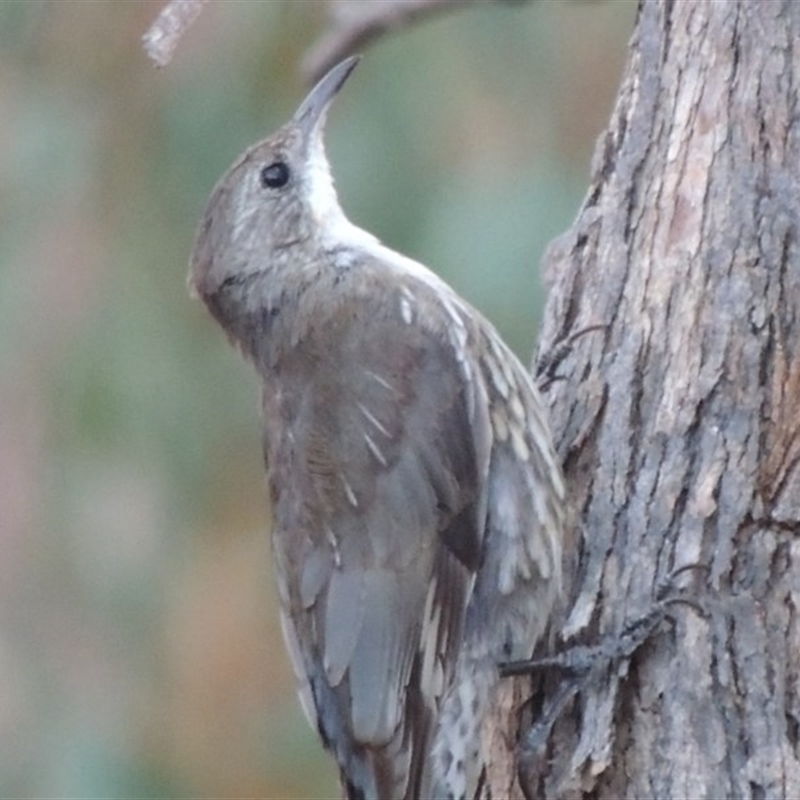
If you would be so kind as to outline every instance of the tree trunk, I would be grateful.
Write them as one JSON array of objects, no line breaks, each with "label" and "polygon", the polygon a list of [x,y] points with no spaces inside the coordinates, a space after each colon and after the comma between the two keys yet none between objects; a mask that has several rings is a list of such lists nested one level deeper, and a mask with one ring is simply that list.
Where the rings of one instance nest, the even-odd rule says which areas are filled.
[{"label": "tree trunk", "polygon": [[800,191],[800,130],[796,76],[800,76],[800,4],[791,0],[643,0],[611,125],[598,144],[590,189],[573,227],[552,246],[545,260],[551,284],[539,356],[555,377],[546,393],[577,524],[571,591],[558,636],[568,644],[620,633],[652,607],[660,591],[683,592],[704,606],[707,616],[684,606],[671,606],[672,624],[663,623],[629,662],[584,687],[555,725],[544,760],[521,764],[523,786],[532,797],[800,797],[800,536]]}]

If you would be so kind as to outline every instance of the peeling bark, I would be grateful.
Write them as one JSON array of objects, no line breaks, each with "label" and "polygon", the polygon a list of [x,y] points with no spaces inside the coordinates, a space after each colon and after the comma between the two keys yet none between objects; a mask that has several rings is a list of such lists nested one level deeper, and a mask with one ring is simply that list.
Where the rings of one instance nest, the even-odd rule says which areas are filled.
[{"label": "peeling bark", "polygon": [[547,395],[554,433],[564,464],[580,541],[573,569],[570,603],[559,633],[565,642],[592,642],[619,631],[648,610],[662,587],[686,591],[710,609],[707,618],[680,607],[630,663],[584,688],[557,724],[544,762],[523,772],[529,794],[550,797],[800,797],[800,623],[800,250],[800,128],[796,78],[800,72],[800,5],[792,0],[717,2],[702,0],[643,0],[616,109],[598,146],[588,195],[572,228],[552,246],[545,260],[551,286],[540,347],[540,363],[576,332],[600,324],[563,350]]}]

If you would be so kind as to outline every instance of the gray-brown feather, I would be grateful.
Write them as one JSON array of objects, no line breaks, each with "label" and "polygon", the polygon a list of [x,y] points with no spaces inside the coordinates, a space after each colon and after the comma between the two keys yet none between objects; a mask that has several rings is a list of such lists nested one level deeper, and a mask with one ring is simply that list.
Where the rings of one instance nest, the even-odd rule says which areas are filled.
[{"label": "gray-brown feather", "polygon": [[[309,673],[323,738],[333,743],[340,761],[361,757],[373,768],[383,749],[401,749],[400,744],[430,738],[430,717],[452,677],[474,576],[481,563],[490,434],[485,406],[476,407],[472,386],[465,380],[447,327],[453,324],[427,286],[415,285],[412,296],[431,306],[425,310],[428,326],[409,326],[389,291],[354,299],[351,281],[362,281],[381,265],[367,262],[348,269],[335,285],[326,286],[327,301],[293,348],[271,354],[264,399],[266,456],[273,498],[274,546],[284,584],[282,592],[299,644],[299,672]],[[373,787],[379,797],[417,797],[421,788],[395,769],[383,769],[383,784]],[[412,669],[421,685],[409,690]],[[312,305],[316,298],[307,291],[303,301]],[[324,359],[325,369],[312,368]]]},{"label": "gray-brown feather", "polygon": [[[526,372],[486,321],[432,274],[348,224],[338,207],[321,150],[307,150],[301,119],[246,152],[227,173],[210,198],[192,257],[192,283],[217,321],[258,370],[263,381],[263,439],[273,507],[273,541],[286,639],[299,678],[303,703],[338,762],[349,797],[386,800],[469,795],[480,771],[477,730],[497,680],[497,660],[528,655],[546,623],[560,580],[563,487],[538,396]],[[259,180],[261,167],[277,160],[287,165],[296,182],[270,193]]]}]

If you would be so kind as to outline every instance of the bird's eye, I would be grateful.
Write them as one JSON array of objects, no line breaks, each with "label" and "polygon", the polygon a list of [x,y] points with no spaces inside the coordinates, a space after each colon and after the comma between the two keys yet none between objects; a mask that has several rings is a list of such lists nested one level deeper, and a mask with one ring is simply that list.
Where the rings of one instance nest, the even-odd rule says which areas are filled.
[{"label": "bird's eye", "polygon": [[285,162],[281,161],[275,161],[266,166],[261,169],[260,176],[262,186],[266,188],[281,188],[288,182],[290,175],[289,168]]}]

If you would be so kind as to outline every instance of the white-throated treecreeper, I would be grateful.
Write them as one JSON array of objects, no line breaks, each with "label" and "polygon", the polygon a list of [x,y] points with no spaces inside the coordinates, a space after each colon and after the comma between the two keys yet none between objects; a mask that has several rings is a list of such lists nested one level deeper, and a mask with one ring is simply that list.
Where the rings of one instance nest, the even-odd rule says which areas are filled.
[{"label": "white-throated treecreeper", "polygon": [[565,491],[542,403],[529,375],[489,322],[426,267],[393,251],[346,219],[337,201],[322,140],[326,111],[358,60],[350,57],[333,68],[312,90],[289,122],[272,136],[248,149],[223,176],[208,201],[191,256],[190,283],[218,323],[254,366],[263,382],[263,441],[274,525],[272,536],[285,636],[300,683],[303,707],[338,764],[349,799],[471,798],[483,765],[479,728],[498,681],[497,662],[529,657],[547,623],[560,586]]}]

